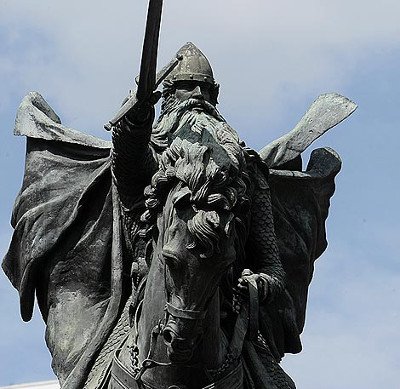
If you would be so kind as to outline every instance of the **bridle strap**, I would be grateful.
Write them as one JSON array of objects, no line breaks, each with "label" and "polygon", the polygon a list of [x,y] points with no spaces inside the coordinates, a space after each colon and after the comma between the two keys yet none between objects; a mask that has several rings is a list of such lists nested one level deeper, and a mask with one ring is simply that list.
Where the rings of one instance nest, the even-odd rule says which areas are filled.
[{"label": "bridle strap", "polygon": [[258,287],[256,282],[248,283],[249,299],[243,302],[234,327],[233,335],[229,347],[232,359],[236,359],[241,356],[244,342],[246,335],[251,340],[256,340],[258,336],[258,311],[259,307],[258,296]]},{"label": "bridle strap", "polygon": [[255,280],[248,280],[249,302],[249,315],[248,330],[247,335],[250,340],[257,340],[258,336],[259,324],[259,299],[258,286]]},{"label": "bridle strap", "polygon": [[171,304],[171,303],[167,302],[165,308],[166,311],[172,316],[176,318],[186,319],[191,320],[202,320],[204,319],[206,315],[206,311],[187,310],[178,308]]}]

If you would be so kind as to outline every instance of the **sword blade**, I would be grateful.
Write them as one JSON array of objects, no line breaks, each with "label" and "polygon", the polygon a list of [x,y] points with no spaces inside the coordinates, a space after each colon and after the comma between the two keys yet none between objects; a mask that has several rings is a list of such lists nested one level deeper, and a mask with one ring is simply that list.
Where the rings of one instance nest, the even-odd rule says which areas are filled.
[{"label": "sword blade", "polygon": [[138,101],[146,99],[154,90],[156,82],[156,72],[158,48],[159,36],[163,4],[163,0],[150,0],[148,10],[146,28],[143,46],[137,93],[137,97]]}]

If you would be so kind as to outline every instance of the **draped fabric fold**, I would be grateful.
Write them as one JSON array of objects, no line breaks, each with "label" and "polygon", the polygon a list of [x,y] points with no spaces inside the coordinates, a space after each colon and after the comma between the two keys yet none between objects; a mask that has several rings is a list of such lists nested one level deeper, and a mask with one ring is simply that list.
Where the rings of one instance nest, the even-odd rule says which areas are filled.
[{"label": "draped fabric fold", "polygon": [[81,387],[93,357],[104,342],[116,319],[121,305],[122,281],[122,249],[118,200],[113,186],[110,167],[110,143],[71,130],[61,125],[58,117],[38,93],[31,93],[23,100],[17,115],[15,134],[27,136],[27,148],[25,172],[22,188],[16,200],[12,217],[12,225],[15,229],[9,249],[3,261],[3,268],[13,285],[20,292],[21,315],[26,322],[32,317],[35,291],[42,315],[47,325],[46,340],[53,357],[53,367],[64,389]]}]

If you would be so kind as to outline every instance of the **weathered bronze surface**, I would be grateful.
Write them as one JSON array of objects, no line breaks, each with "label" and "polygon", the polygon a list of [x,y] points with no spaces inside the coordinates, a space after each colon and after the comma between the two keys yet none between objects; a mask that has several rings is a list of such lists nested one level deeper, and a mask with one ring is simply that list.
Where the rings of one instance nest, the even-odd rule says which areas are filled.
[{"label": "weathered bronze surface", "polygon": [[[301,352],[300,334],[303,330],[308,289],[313,273],[313,263],[326,249],[325,223],[334,186],[334,179],[341,167],[340,157],[330,148],[313,150],[306,170],[302,171],[301,153],[317,138],[351,114],[357,106],[344,97],[334,94],[320,96],[293,131],[268,145],[259,153],[249,149],[216,109],[219,89],[207,58],[194,44],[188,43],[178,51],[174,65],[164,75],[161,115],[154,124],[154,107],[159,97],[154,66],[155,44],[152,59],[140,70],[147,78],[139,80],[140,98],[129,96],[130,108],[111,121],[112,142],[107,142],[64,127],[56,114],[39,94],[31,93],[23,100],[17,114],[15,134],[27,137],[26,169],[22,188],[15,205],[12,221],[15,232],[2,267],[20,294],[22,319],[31,319],[35,293],[47,327],[46,341],[53,358],[53,368],[63,388],[152,388],[156,389],[247,388],[295,388],[294,382],[278,365],[285,353]],[[157,25],[152,32],[158,42]]]}]

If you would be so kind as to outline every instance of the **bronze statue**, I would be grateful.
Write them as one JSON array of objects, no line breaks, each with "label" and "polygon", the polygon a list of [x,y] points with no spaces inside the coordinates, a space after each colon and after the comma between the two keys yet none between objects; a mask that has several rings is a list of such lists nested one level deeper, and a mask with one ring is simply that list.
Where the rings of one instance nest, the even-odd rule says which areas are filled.
[{"label": "bronze statue", "polygon": [[[112,130],[112,142],[107,142],[64,127],[58,117],[39,94],[31,93],[23,100],[17,115],[15,134],[27,136],[26,170],[23,185],[15,205],[12,221],[15,231],[2,267],[20,293],[22,318],[27,321],[31,318],[35,293],[46,325],[46,341],[53,358],[53,367],[63,389],[82,388],[167,388],[195,389],[206,388],[295,388],[294,383],[278,365],[284,354],[301,352],[300,334],[303,330],[308,287],[313,274],[313,263],[326,249],[325,224],[336,175],[342,166],[338,156],[331,148],[313,151],[306,171],[302,171],[301,153],[319,136],[351,114],[356,106],[344,97],[334,94],[321,96],[292,132],[267,146],[259,153],[249,149],[216,109],[219,89],[207,58],[193,43],[184,44],[170,64],[156,77],[155,68],[162,1],[151,1],[137,92],[131,94],[108,128]],[[161,95],[156,89],[163,82],[161,115],[154,125],[154,106]]]}]

